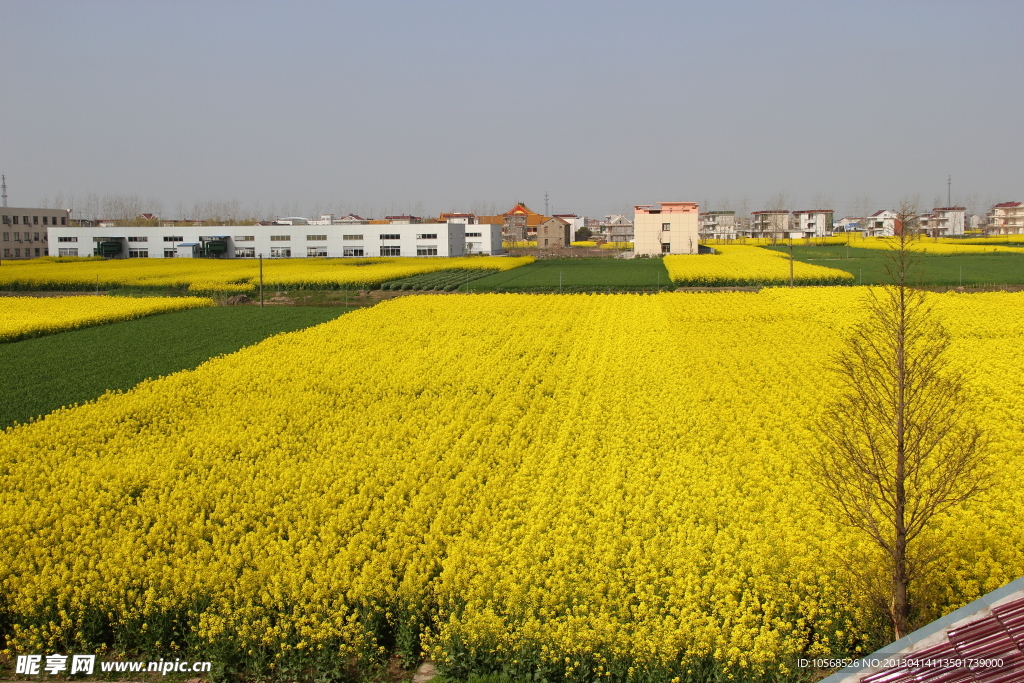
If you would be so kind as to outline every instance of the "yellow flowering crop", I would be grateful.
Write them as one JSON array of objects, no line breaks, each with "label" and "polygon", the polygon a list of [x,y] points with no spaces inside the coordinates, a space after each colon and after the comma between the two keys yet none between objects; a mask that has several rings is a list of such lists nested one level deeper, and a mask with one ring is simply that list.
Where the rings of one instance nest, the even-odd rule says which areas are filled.
[{"label": "yellow flowering crop", "polygon": [[602,244],[601,243],[600,248],[605,249],[612,249],[629,250],[634,248],[633,242],[606,242]]},{"label": "yellow flowering crop", "polygon": [[[279,672],[290,678],[383,654],[379,644],[393,642],[408,656],[426,652],[454,677],[501,670],[517,680],[795,680],[795,658],[849,654],[864,638],[863,598],[848,580],[847,560],[868,554],[870,546],[823,514],[800,457],[815,446],[807,425],[834,390],[821,365],[840,345],[842,330],[861,316],[864,288],[842,287],[703,294],[615,295],[490,295],[402,298],[299,332],[279,335],[239,352],[0,434],[0,605],[11,652],[81,652],[102,647],[161,654],[177,647],[260,678]],[[1018,371],[1024,324],[1024,294],[930,295],[955,338],[950,362],[976,379],[979,420],[991,437],[997,486],[964,512],[940,521],[952,555],[936,569],[934,603],[947,610],[1024,573],[1024,489],[1016,482],[1023,465],[1024,376]]]},{"label": "yellow flowering crop", "polygon": [[[757,285],[789,284],[790,266],[788,254],[753,246],[732,245],[714,247],[718,254],[686,255],[670,255],[663,258],[671,279],[678,284],[686,286]],[[846,271],[795,261],[794,265],[794,282],[804,284],[848,284],[853,282],[853,276]]]},{"label": "yellow flowering crop", "polygon": [[[251,291],[259,284],[259,263],[252,259],[123,259],[103,261],[82,259],[78,261],[8,261],[0,271],[0,286],[9,289],[45,289],[68,290],[127,286],[156,287],[179,287],[204,292],[218,291],[225,292]],[[331,259],[321,258],[269,259],[263,261],[265,286],[288,288],[332,288],[373,286],[390,280],[449,269],[494,270],[505,271],[534,261],[533,257],[484,257]]]},{"label": "yellow flowering crop", "polygon": [[143,298],[80,296],[63,297],[0,297],[0,343],[71,329],[142,317],[152,314],[215,305],[211,299],[193,297]]},{"label": "yellow flowering crop", "polygon": [[577,241],[571,242],[571,246],[578,247],[587,247],[594,248],[598,247],[597,242],[588,240],[581,241]]},{"label": "yellow flowering crop", "polygon": [[[1023,254],[1024,250],[1019,247],[1006,246],[999,244],[972,244],[965,241],[941,238],[937,240],[925,237],[920,237],[909,241],[909,247],[913,252],[943,255],[989,253],[997,252]],[[873,238],[851,237],[849,244],[852,247],[882,250],[892,250],[896,248],[896,238]]]}]

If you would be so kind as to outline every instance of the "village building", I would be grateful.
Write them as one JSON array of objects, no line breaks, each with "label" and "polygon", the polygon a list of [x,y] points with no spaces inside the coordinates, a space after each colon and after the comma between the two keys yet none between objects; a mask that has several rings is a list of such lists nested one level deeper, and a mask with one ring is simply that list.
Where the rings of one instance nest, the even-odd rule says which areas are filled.
[{"label": "village building", "polygon": [[537,226],[550,218],[531,210],[522,202],[518,202],[513,208],[503,214],[492,216],[478,216],[478,221],[482,223],[495,223],[503,226],[503,233],[505,241],[515,242],[520,241],[533,241],[537,235]]},{"label": "village building", "polygon": [[985,228],[987,233],[995,235],[1024,234],[1024,202],[1003,202],[993,206],[990,212],[986,216],[987,220]]},{"label": "village building", "polygon": [[3,259],[20,259],[41,257],[49,255],[50,246],[49,231],[52,227],[69,226],[70,211],[61,209],[3,207],[0,210],[0,253]]},{"label": "village building", "polygon": [[697,254],[699,249],[698,206],[697,202],[662,202],[654,205],[635,205],[634,210],[634,251],[636,255],[655,256],[666,254]]},{"label": "village building", "polygon": [[965,234],[966,218],[966,208],[962,206],[954,206],[950,207],[935,207],[931,213],[922,214],[919,218],[919,230],[928,237],[940,237],[961,236]]},{"label": "village building", "polygon": [[901,227],[897,212],[890,210],[880,210],[875,212],[870,216],[863,220],[860,228],[865,237],[892,237],[900,233]]},{"label": "village building", "polygon": [[764,238],[781,239],[787,237],[790,231],[791,217],[789,210],[764,210],[752,212],[753,219],[749,231],[749,236],[755,238]]},{"label": "village building", "polygon": [[737,224],[735,211],[710,211],[699,214],[699,232],[701,239],[735,239],[737,235]]},{"label": "village building", "polygon": [[568,247],[572,241],[573,237],[570,223],[559,217],[552,217],[547,220],[539,224],[536,228],[535,238],[538,248]]},{"label": "village building", "polygon": [[804,239],[824,237],[831,234],[834,217],[834,212],[830,209],[812,209],[792,212],[792,223],[787,237],[794,239]]}]

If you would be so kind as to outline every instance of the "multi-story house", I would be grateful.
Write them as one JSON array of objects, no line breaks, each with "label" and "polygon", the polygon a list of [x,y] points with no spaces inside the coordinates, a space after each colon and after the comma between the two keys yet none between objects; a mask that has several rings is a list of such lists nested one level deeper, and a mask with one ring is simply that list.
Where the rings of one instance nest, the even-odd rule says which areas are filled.
[{"label": "multi-story house", "polygon": [[1009,234],[1024,234],[1024,203],[1018,202],[1005,202],[995,204],[987,215],[987,223],[985,229],[988,234],[1002,235]]},{"label": "multi-story house", "polygon": [[515,241],[534,240],[537,235],[537,226],[550,218],[537,213],[531,210],[522,202],[517,202],[516,206],[503,214],[491,216],[478,216],[478,223],[493,223],[503,225],[503,237],[505,241]]},{"label": "multi-story house", "polygon": [[898,228],[899,222],[897,212],[890,210],[879,210],[861,221],[860,230],[868,237],[892,237],[898,234]]},{"label": "multi-story house", "polygon": [[699,232],[701,239],[735,239],[737,235],[737,222],[735,211],[711,211],[699,214]]},{"label": "multi-story house", "polygon": [[49,228],[69,225],[70,210],[59,209],[1,207],[0,212],[0,259],[20,259],[40,257],[49,255]]},{"label": "multi-story house", "polygon": [[539,248],[563,247],[568,247],[572,240],[572,233],[570,223],[559,217],[552,217],[547,220],[539,224],[536,228],[535,239]]},{"label": "multi-story house", "polygon": [[831,209],[814,209],[792,212],[792,222],[788,237],[793,238],[809,238],[824,237],[831,233],[834,214]]},{"label": "multi-story house", "polygon": [[652,256],[664,254],[697,254],[700,240],[698,225],[699,210],[697,202],[663,202],[653,205],[635,205],[634,210],[634,250],[636,254]]},{"label": "multi-story house", "polygon": [[935,207],[931,213],[923,214],[919,217],[919,227],[922,234],[931,237],[961,236],[965,233],[966,215],[966,208],[962,206],[954,206],[950,207]]},{"label": "multi-story house", "polygon": [[749,236],[759,238],[774,238],[779,239],[787,237],[790,230],[790,212],[786,210],[765,210],[752,212],[753,219],[749,231]]},{"label": "multi-story house", "polygon": [[634,224],[626,215],[618,214],[606,215],[605,220],[601,225],[605,239],[610,242],[634,242]]}]

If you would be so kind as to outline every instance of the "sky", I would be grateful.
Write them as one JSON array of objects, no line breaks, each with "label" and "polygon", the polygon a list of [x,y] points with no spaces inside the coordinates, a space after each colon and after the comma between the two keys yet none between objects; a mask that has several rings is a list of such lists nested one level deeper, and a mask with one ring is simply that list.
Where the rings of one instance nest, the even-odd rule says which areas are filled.
[{"label": "sky", "polygon": [[567,213],[597,217],[660,201],[699,201],[704,209],[758,210],[779,199],[792,209],[833,208],[839,215],[892,207],[914,197],[926,208],[946,202],[947,176],[952,175],[952,199],[982,214],[995,201],[1024,200],[1024,40],[1024,3],[1017,1],[754,2],[544,1],[193,2],[3,0],[0,4],[6,38],[0,42],[0,171],[6,175],[10,206],[82,205],[87,196],[134,195],[164,217],[187,217],[197,202],[237,202],[258,217],[353,211],[376,218],[392,212],[434,216],[438,211],[505,211],[521,200],[538,212]]}]

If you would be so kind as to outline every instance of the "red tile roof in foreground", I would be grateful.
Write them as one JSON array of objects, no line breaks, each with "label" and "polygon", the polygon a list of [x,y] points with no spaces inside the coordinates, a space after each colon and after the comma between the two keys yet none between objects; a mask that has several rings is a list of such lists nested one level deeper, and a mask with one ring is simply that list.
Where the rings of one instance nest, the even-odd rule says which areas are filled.
[{"label": "red tile roof in foreground", "polygon": [[[1024,681],[1024,597],[1016,600],[992,607],[990,615],[946,631],[946,640],[921,650],[902,654],[903,665],[885,669],[860,678],[861,683],[1011,683]],[[1001,660],[1001,666],[995,665],[983,666],[975,665],[969,660]]]},{"label": "red tile roof in foreground", "polygon": [[791,213],[798,214],[826,213],[834,213],[832,209],[811,209],[809,210],[794,211]]},{"label": "red tile roof in foreground", "polygon": [[1023,204],[1020,202],[1005,202],[1003,203],[995,204],[993,208],[1014,208],[1019,207]]}]

